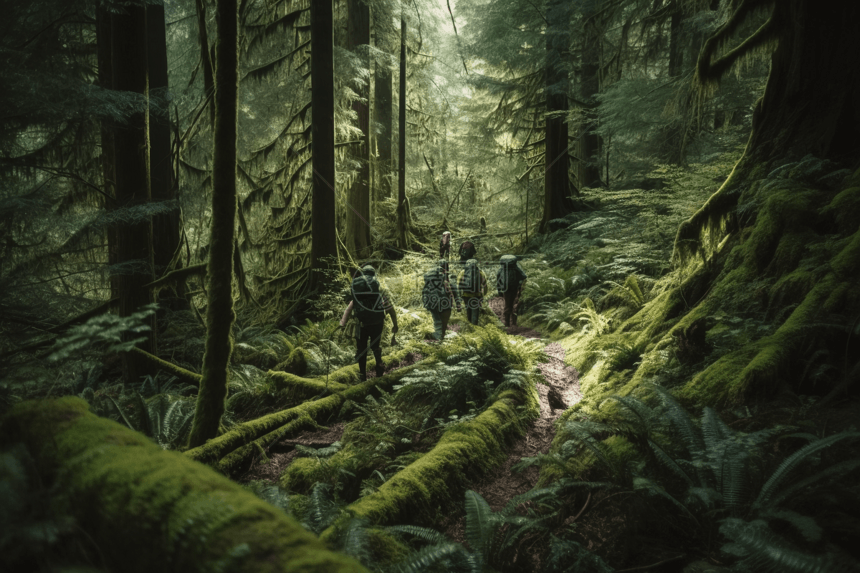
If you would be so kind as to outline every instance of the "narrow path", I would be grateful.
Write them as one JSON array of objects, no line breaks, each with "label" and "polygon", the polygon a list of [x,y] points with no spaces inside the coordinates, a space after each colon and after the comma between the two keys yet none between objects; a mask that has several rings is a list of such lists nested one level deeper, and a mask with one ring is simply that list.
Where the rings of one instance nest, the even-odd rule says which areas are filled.
[{"label": "narrow path", "polygon": [[[470,487],[483,497],[494,511],[500,510],[515,496],[526,493],[536,486],[539,476],[539,468],[532,467],[516,474],[510,469],[524,457],[533,457],[540,453],[547,453],[555,434],[554,424],[563,412],[582,398],[576,369],[564,363],[565,350],[557,343],[550,343],[542,350],[548,357],[548,361],[537,365],[547,384],[537,384],[541,411],[540,416],[529,428],[524,436],[512,445],[505,463],[490,475],[475,481]],[[458,542],[465,541],[465,515],[458,511],[459,515],[443,526],[445,533]],[[523,326],[510,326],[505,331],[510,335],[517,335],[529,338],[540,338],[540,332]],[[488,301],[489,306],[502,321],[503,298],[497,297]]]}]

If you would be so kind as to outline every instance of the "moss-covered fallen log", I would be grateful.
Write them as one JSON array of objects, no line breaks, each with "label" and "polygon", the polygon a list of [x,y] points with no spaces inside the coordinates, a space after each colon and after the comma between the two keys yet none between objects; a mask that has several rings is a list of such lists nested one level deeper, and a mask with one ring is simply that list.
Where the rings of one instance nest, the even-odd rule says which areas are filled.
[{"label": "moss-covered fallen log", "polygon": [[165,451],[142,435],[89,412],[86,401],[70,397],[18,404],[0,422],[2,442],[5,446],[22,443],[32,455],[41,478],[58,489],[58,500],[74,516],[78,526],[91,536],[107,569],[135,572],[165,571],[190,572],[232,571],[241,572],[344,572],[366,571],[353,559],[328,551],[324,544],[291,518],[212,470],[177,453]]},{"label": "moss-covered fallen log", "polygon": [[[398,370],[380,378],[372,378],[358,385],[348,386],[341,384],[335,387],[330,385],[329,390],[340,388],[340,391],[320,399],[309,402],[238,425],[222,435],[197,448],[188,451],[184,454],[195,461],[214,465],[220,461],[219,468],[226,473],[230,473],[252,454],[256,447],[251,444],[256,441],[261,447],[265,447],[281,439],[291,436],[298,432],[315,426],[319,421],[336,413],[346,400],[360,400],[375,388],[389,389],[397,381],[416,367],[429,365],[433,359],[426,360]],[[305,388],[318,388],[317,394],[323,393],[326,382],[314,379],[301,379],[299,383]],[[221,459],[235,452],[229,459]],[[240,452],[236,450],[249,446]]]},{"label": "moss-covered fallen log", "polygon": [[190,371],[174,364],[136,347],[133,347],[130,351],[148,360],[154,364],[159,368],[185,382],[199,387],[202,375]]},{"label": "moss-covered fallen log", "polygon": [[[339,392],[349,388],[349,385],[359,381],[359,368],[357,363],[334,370],[326,376],[312,377],[303,377],[287,372],[272,370],[268,372],[270,384],[264,393],[269,394],[273,393],[280,399],[299,401],[318,395],[325,391]],[[387,365],[398,363],[417,352],[417,348],[413,346],[407,346],[389,354],[383,357],[383,363]],[[374,370],[376,362],[372,355],[368,359],[367,368],[369,372]]]},{"label": "moss-covered fallen log", "polygon": [[[347,508],[349,515],[368,520],[376,525],[415,521],[416,516],[432,517],[439,506],[459,502],[459,494],[466,479],[485,472],[501,463],[505,458],[505,447],[516,437],[523,435],[527,423],[538,416],[540,410],[536,387],[504,390],[492,405],[474,419],[451,427],[444,433],[434,448],[388,480],[375,492],[360,499]],[[335,537],[341,523],[337,523],[321,534],[323,540]]]}]

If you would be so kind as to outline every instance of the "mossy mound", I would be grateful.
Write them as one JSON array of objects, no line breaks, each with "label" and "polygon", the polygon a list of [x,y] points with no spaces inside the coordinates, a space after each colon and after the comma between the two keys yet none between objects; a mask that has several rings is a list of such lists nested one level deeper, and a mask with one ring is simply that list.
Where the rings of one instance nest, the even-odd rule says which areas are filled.
[{"label": "mossy mound", "polygon": [[224,477],[178,453],[165,451],[147,438],[116,423],[89,413],[86,402],[76,397],[18,404],[2,420],[3,444],[23,443],[32,455],[41,478],[61,486],[64,508],[95,541],[108,569],[128,571],[245,571],[252,572],[304,571],[329,572],[366,570],[351,558],[333,553],[297,522]]}]

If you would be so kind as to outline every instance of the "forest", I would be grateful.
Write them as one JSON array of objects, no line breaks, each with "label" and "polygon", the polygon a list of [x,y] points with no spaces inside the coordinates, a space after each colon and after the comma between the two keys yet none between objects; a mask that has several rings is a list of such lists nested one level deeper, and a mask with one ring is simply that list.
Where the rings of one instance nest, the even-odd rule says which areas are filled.
[{"label": "forest", "polygon": [[108,572],[833,573],[860,572],[860,34],[860,2],[813,0],[3,0],[0,40],[0,569],[11,572],[92,573]]}]

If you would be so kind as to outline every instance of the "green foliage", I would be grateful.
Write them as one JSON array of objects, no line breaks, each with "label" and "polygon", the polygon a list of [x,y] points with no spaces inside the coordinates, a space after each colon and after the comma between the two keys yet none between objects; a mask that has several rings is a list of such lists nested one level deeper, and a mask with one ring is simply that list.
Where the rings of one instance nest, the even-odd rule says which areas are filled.
[{"label": "green foliage", "polygon": [[159,394],[148,400],[144,400],[140,393],[134,392],[130,395],[123,395],[116,399],[108,397],[128,427],[150,437],[164,449],[174,449],[180,447],[186,443],[194,416],[194,401],[176,398],[166,394]]},{"label": "green foliage", "polygon": [[578,542],[551,536],[550,550],[544,570],[547,573],[614,573],[614,569],[606,564],[600,557],[588,551]]},{"label": "green foliage", "polygon": [[128,351],[147,338],[134,335],[151,330],[146,320],[155,313],[158,307],[156,304],[149,304],[127,317],[122,317],[112,314],[104,314],[91,318],[84,324],[71,327],[64,336],[56,341],[52,352],[49,356],[49,360],[56,361],[66,359],[86,351],[93,351],[103,354]]}]

